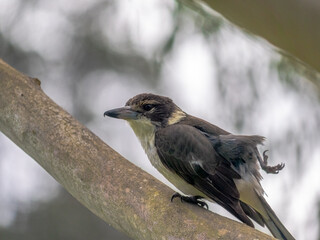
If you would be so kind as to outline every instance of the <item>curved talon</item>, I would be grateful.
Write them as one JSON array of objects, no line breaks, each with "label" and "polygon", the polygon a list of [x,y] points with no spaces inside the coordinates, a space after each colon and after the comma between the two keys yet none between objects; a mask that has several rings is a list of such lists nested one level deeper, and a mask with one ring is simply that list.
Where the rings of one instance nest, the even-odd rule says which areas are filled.
[{"label": "curved talon", "polygon": [[179,197],[182,203],[182,195],[177,192],[173,194],[171,198],[171,202],[173,202],[174,198],[175,198]]},{"label": "curved talon", "polygon": [[192,204],[198,205],[200,207],[204,208],[209,209],[208,204],[206,202],[198,200],[204,198],[200,196],[184,196],[179,193],[178,194],[177,192],[173,194],[171,198],[171,203],[174,199],[175,198],[179,197],[181,201],[182,202],[186,202]]},{"label": "curved talon", "polygon": [[284,168],[285,164],[284,163],[280,163],[282,164],[279,164],[275,166],[271,167],[274,169],[272,169],[276,175],[277,174],[278,174],[280,170],[282,170]]},{"label": "curved talon", "polygon": [[260,165],[263,170],[267,173],[278,174],[280,170],[282,170],[283,169],[285,165],[284,163],[278,164],[274,166],[268,166],[268,155],[266,154],[268,151],[269,150],[265,150],[263,153],[263,160],[261,159],[259,159]]}]

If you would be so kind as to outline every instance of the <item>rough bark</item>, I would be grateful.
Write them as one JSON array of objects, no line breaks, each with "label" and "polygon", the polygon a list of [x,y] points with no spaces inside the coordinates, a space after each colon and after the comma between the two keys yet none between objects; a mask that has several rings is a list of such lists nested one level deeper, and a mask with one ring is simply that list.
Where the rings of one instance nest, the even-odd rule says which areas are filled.
[{"label": "rough bark", "polygon": [[[316,0],[269,0],[265,1],[249,0],[202,0],[213,9],[220,13],[229,20],[235,24],[253,33],[262,37],[275,46],[283,50],[289,54],[301,60],[306,64],[312,67],[320,73],[320,63],[319,59],[320,47],[320,1]],[[186,3],[194,1],[197,2],[197,0],[179,0]]]},{"label": "rough bark", "polygon": [[106,222],[134,239],[239,239],[274,239],[245,225],[218,215],[204,209],[175,201],[171,203],[170,198],[173,193],[171,189],[125,159],[51,100],[41,89],[39,80],[25,76],[6,64],[0,58],[0,130],[36,161],[81,203]]}]

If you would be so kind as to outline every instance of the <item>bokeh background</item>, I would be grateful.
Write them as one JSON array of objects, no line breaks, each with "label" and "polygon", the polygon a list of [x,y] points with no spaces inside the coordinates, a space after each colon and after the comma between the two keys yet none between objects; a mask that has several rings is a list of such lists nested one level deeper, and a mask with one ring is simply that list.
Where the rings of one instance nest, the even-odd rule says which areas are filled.
[{"label": "bokeh background", "polygon": [[[259,134],[267,137],[266,145],[261,149],[269,149],[270,164],[285,163],[285,168],[277,175],[264,175],[263,186],[267,194],[267,200],[283,222],[297,239],[319,239],[320,193],[320,126],[319,87],[314,83],[320,81],[319,75],[296,61],[285,56],[262,39],[244,31],[231,24],[221,16],[191,5],[185,6],[173,0],[56,0],[0,0],[0,57],[23,73],[41,80],[43,89],[52,99],[129,160],[167,183],[150,164],[133,132],[125,122],[103,117],[103,112],[111,108],[123,106],[127,99],[139,93],[150,92],[169,96],[184,110],[237,134]],[[0,132],[0,239],[128,239],[92,214],[65,191],[56,181],[4,135]],[[212,203],[209,209],[230,217],[229,213]]]}]

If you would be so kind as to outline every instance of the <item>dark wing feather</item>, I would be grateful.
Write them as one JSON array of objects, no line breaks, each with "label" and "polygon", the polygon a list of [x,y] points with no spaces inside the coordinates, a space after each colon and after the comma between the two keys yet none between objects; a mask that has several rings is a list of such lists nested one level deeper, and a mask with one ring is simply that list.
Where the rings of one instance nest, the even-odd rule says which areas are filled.
[{"label": "dark wing feather", "polygon": [[165,128],[157,129],[155,137],[155,144],[161,161],[170,171],[174,172],[182,178],[188,183],[192,185],[223,207],[242,221],[251,226],[253,226],[252,222],[246,215],[240,205],[239,197],[239,193],[232,179],[241,177],[230,167],[230,163],[226,161],[221,161],[221,159],[216,153],[210,141],[197,129],[191,126],[180,124],[176,125],[171,125]]},{"label": "dark wing feather", "polygon": [[[204,133],[205,136],[209,139],[217,153],[226,160],[231,163],[234,169],[242,176],[243,172],[245,172],[254,175],[259,182],[262,178],[262,177],[259,171],[259,167],[258,163],[260,156],[257,146],[259,144],[263,144],[264,137],[255,135],[250,136],[242,135],[235,135],[231,134],[225,135],[215,136]],[[240,169],[242,166],[242,172]]]},{"label": "dark wing feather", "polygon": [[225,135],[215,136],[204,133],[210,140],[215,150],[227,160],[231,162],[236,166],[244,162],[250,161],[252,158],[252,156],[258,152],[256,146],[263,143],[265,137],[255,135],[251,136],[239,135],[235,135],[231,134]]}]

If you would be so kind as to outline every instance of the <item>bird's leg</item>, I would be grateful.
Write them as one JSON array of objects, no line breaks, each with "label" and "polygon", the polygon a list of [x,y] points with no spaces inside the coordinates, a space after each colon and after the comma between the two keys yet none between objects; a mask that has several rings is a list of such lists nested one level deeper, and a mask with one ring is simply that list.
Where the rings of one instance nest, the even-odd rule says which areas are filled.
[{"label": "bird's leg", "polygon": [[284,168],[285,164],[283,163],[273,166],[268,166],[268,157],[266,153],[269,150],[265,150],[263,153],[263,161],[260,156],[258,159],[261,167],[266,173],[269,173],[278,174],[280,170],[282,170]]},{"label": "bird's leg", "polygon": [[171,202],[172,202],[174,198],[180,198],[181,202],[186,202],[192,204],[197,205],[203,208],[207,208],[208,210],[208,204],[203,201],[198,200],[204,198],[200,196],[184,196],[179,193],[177,193],[177,192],[173,194],[171,198]]}]

